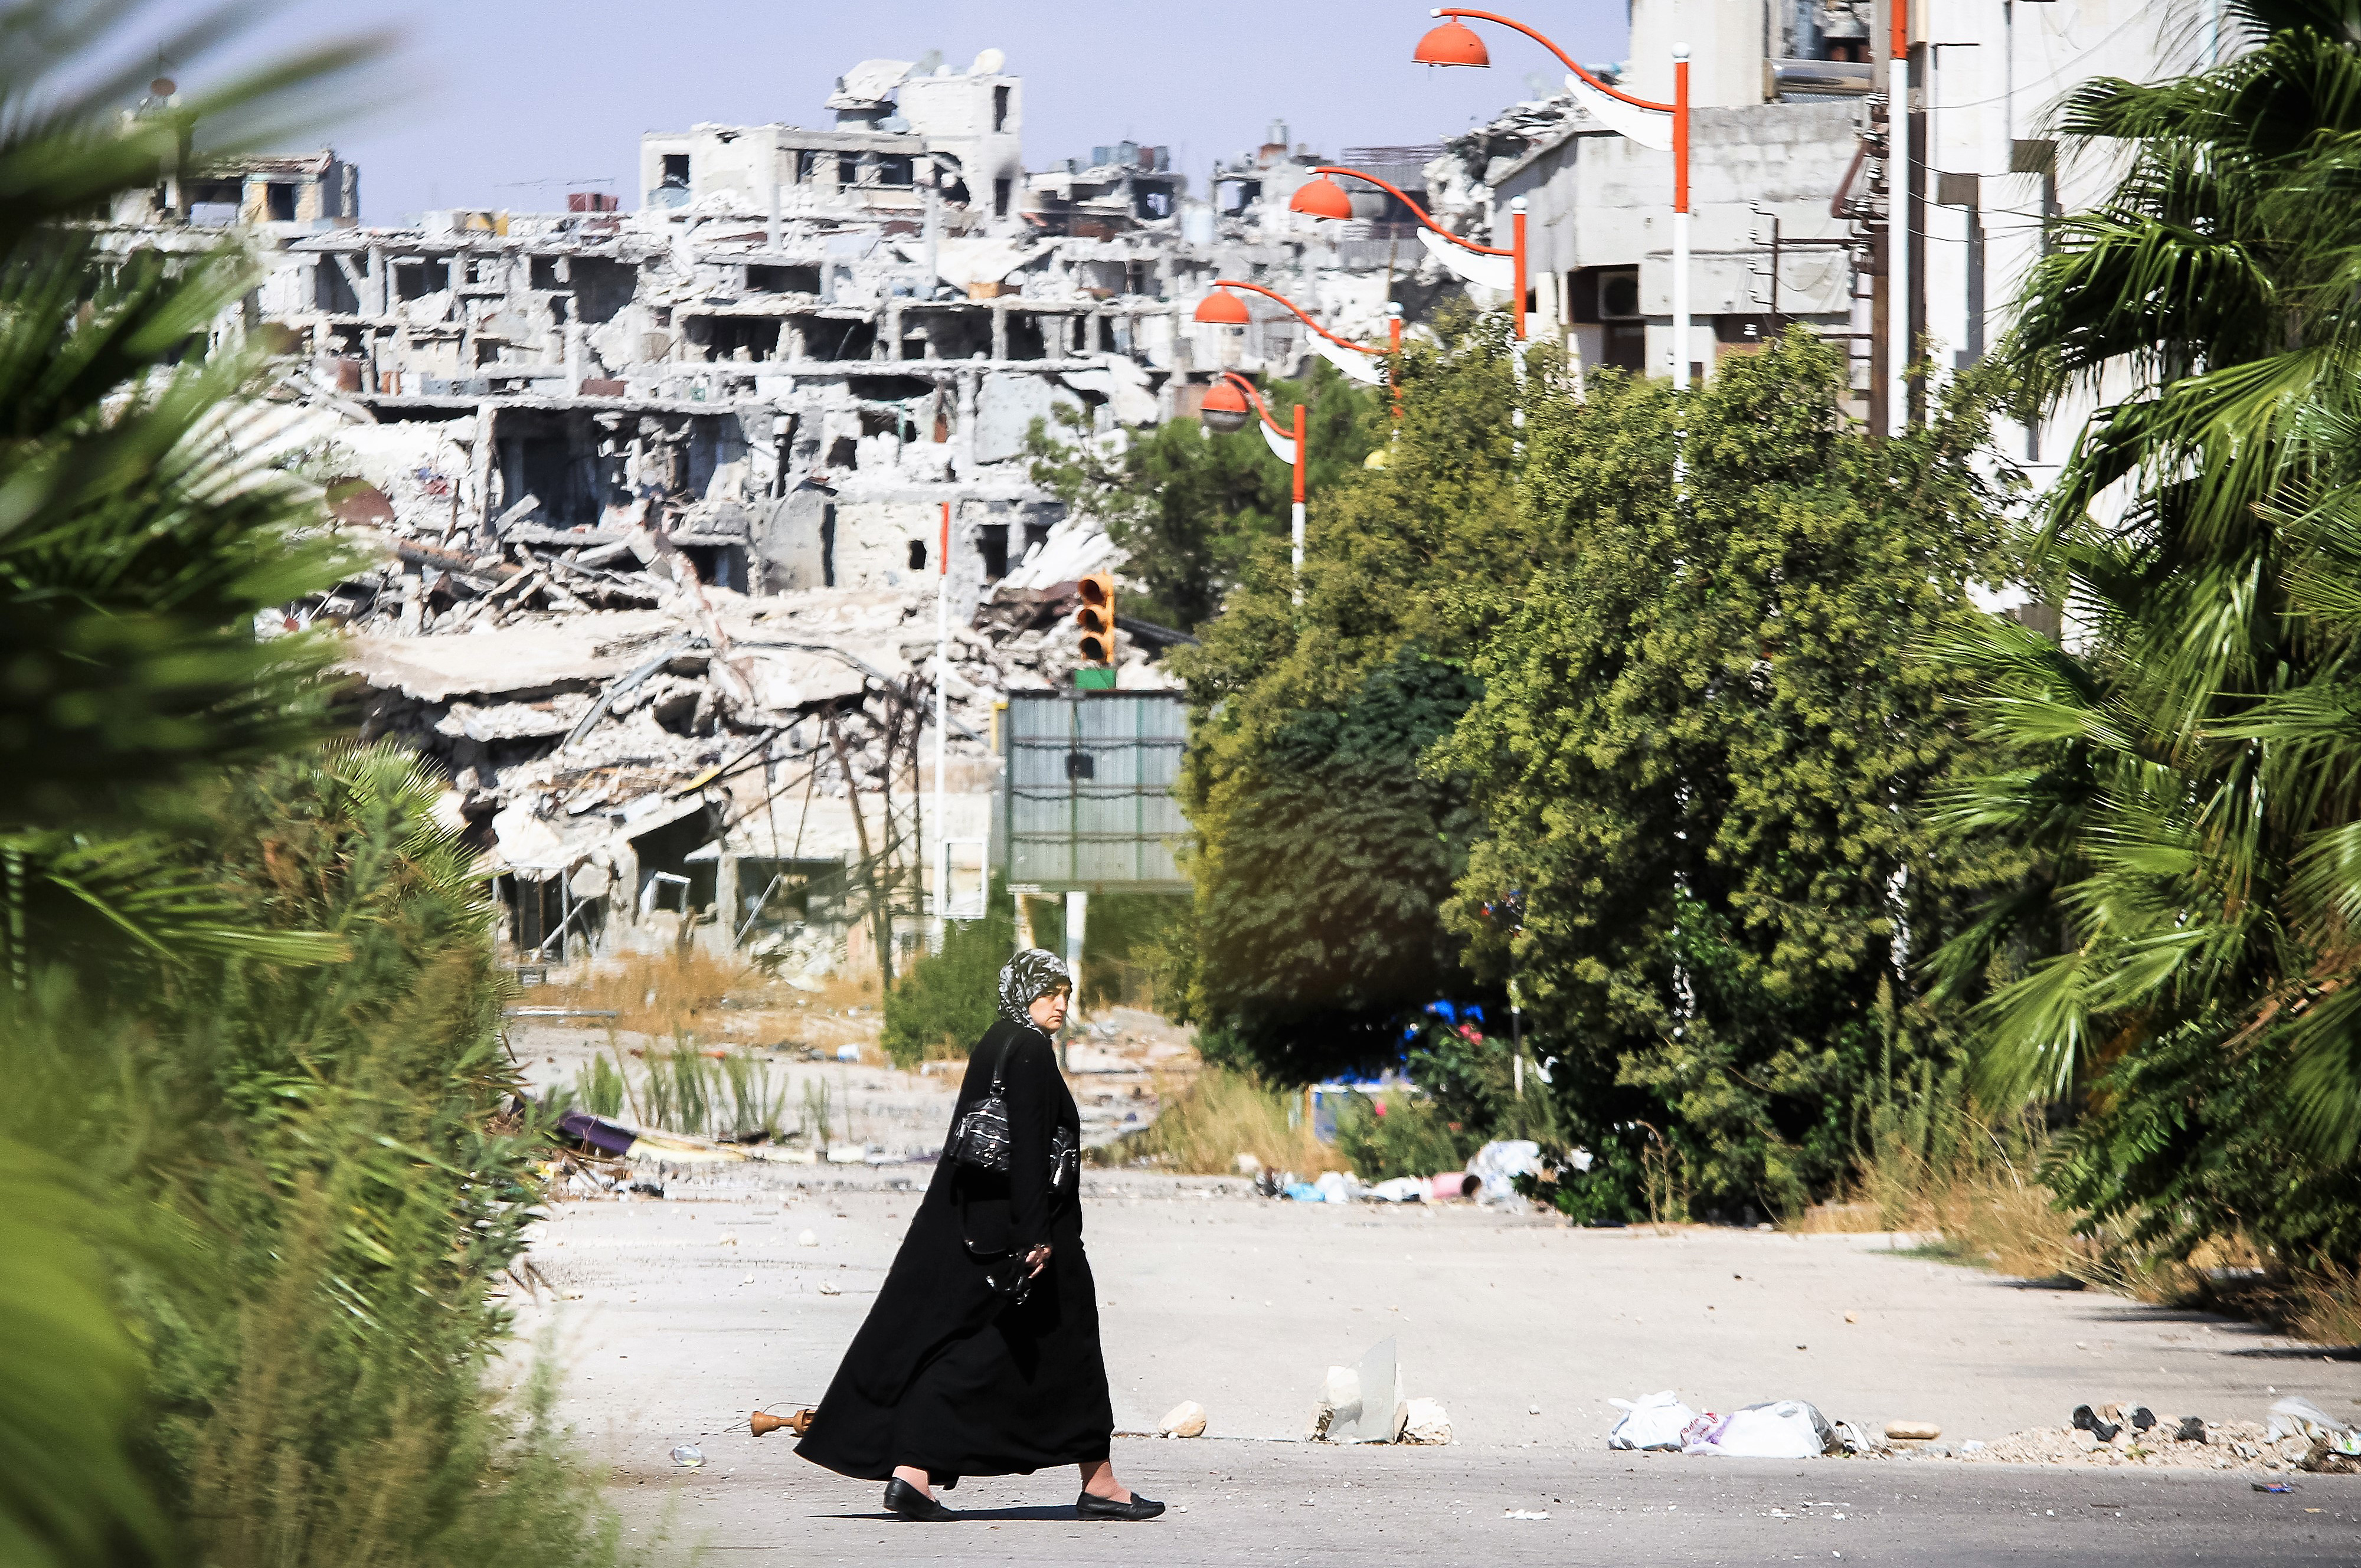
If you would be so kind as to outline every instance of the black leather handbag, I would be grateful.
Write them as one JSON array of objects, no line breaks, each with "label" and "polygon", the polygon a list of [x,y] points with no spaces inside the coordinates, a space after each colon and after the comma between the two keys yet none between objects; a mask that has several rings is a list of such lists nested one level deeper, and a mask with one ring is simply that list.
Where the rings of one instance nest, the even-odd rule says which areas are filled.
[{"label": "black leather handbag", "polygon": [[949,1152],[955,1162],[982,1169],[1005,1173],[1009,1169],[1012,1143],[1004,1077],[1008,1051],[1005,1048],[986,1093],[959,1121],[953,1130]]}]

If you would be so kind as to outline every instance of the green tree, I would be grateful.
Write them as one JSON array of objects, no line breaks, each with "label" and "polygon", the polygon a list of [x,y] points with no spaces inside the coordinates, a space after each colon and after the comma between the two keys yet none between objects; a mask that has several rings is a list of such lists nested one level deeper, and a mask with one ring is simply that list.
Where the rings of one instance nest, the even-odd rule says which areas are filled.
[{"label": "green tree", "polygon": [[2361,796],[2354,637],[2361,525],[2355,509],[2360,214],[2354,147],[2361,126],[2361,6],[2247,0],[2229,8],[2258,47],[2217,69],[2151,85],[2100,81],[2074,93],[2063,115],[2070,134],[2124,158],[2125,176],[2099,207],[2064,221],[2028,284],[2015,353],[2042,393],[2102,399],[2048,501],[2040,551],[2069,581],[2067,641],[1989,625],[1958,644],[1984,681],[1979,714],[2001,762],[1955,803],[1961,828],[2007,836],[2037,858],[2034,874],[1940,955],[1949,992],[1985,996],[1987,1092],[2012,1102],[2087,1096],[2091,1109],[2057,1168],[2063,1192],[2078,1205],[2175,1245],[2237,1230],[2293,1254],[2361,1255],[2352,1153],[2361,1136],[2361,958],[2348,929],[2361,901]]},{"label": "green tree", "polygon": [[[1290,535],[1292,475],[1255,429],[1218,435],[1191,420],[1174,420],[1146,435],[1121,438],[1115,452],[1071,416],[1059,432],[1038,422],[1028,439],[1035,479],[1071,508],[1101,519],[1127,556],[1126,574],[1143,592],[1125,605],[1126,612],[1180,630],[1193,630],[1217,613],[1257,543]],[[1284,423],[1298,400],[1305,403],[1308,441],[1307,495],[1323,495],[1357,470],[1376,444],[1378,400],[1315,359],[1309,390],[1293,382],[1272,382],[1263,389]]]},{"label": "green tree", "polygon": [[[1601,1148],[1620,1145],[1616,1125],[1643,1121],[1663,1129],[1702,1205],[1793,1209],[1844,1174],[1882,1049],[1874,1010],[1881,983],[1905,984],[1914,951],[1947,935],[2000,870],[1990,850],[1938,837],[1927,798],[1975,757],[1957,718],[1962,678],[1927,654],[1933,639],[1987,619],[1968,603],[1971,585],[1998,581],[2011,554],[2001,488],[1978,477],[1983,398],[1963,387],[1924,431],[1882,446],[1847,431],[1841,359],[1799,332],[1723,365],[1706,388],[1683,399],[1662,384],[1599,375],[1588,399],[1537,399],[1528,417],[1524,504],[1536,526],[1568,542],[1564,562],[1468,595],[1495,621],[1469,660],[1484,691],[1435,755],[1434,767],[1467,777],[1481,827],[1449,915],[1484,975],[1517,979],[1569,1134]],[[1916,1050],[1953,1049],[1950,1019],[1920,1004],[1909,1009]]]},{"label": "green tree", "polygon": [[1522,575],[1551,550],[1514,506],[1515,374],[1499,326],[1446,321],[1441,345],[1416,345],[1408,356],[1406,415],[1389,433],[1384,466],[1360,469],[1318,497],[1311,509],[1301,605],[1283,541],[1264,541],[1195,648],[1176,661],[1188,680],[1194,722],[1183,797],[1197,832],[1189,1004],[1210,1047],[1297,1081],[1355,1062],[1390,1061],[1400,1055],[1400,1025],[1427,1001],[1472,987],[1440,916],[1471,827],[1453,781],[1421,776],[1417,753],[1447,730],[1476,689],[1454,662],[1468,635],[1452,584]]}]

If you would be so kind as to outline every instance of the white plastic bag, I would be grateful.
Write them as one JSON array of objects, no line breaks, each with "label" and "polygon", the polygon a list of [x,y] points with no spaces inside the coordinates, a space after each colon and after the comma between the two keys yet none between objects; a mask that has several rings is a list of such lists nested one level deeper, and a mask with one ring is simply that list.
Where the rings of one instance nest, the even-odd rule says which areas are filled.
[{"label": "white plastic bag", "polygon": [[1697,1418],[1697,1413],[1684,1403],[1675,1390],[1664,1390],[1633,1401],[1612,1399],[1609,1402],[1625,1412],[1611,1430],[1607,1443],[1611,1450],[1676,1451],[1682,1447],[1682,1431]]},{"label": "white plastic bag", "polygon": [[1363,1190],[1358,1177],[1352,1173],[1329,1171],[1322,1174],[1314,1184],[1329,1203],[1349,1203]]},{"label": "white plastic bag", "polygon": [[1737,1409],[1710,1433],[1690,1443],[1684,1452],[1737,1457],[1791,1459],[1817,1457],[1826,1452],[1834,1431],[1815,1406],[1801,1400],[1780,1400]]},{"label": "white plastic bag", "polygon": [[2325,1442],[2334,1452],[2349,1455],[2361,1454],[2361,1433],[2302,1396],[2283,1397],[2271,1406],[2268,1440],[2275,1442],[2285,1436],[2300,1436]]},{"label": "white plastic bag", "polygon": [[1512,1183],[1515,1177],[1539,1172],[1542,1163],[1540,1146],[1532,1140],[1493,1141],[1482,1146],[1469,1162],[1468,1172],[1478,1177],[1482,1183],[1480,1201],[1488,1203],[1518,1199]]}]

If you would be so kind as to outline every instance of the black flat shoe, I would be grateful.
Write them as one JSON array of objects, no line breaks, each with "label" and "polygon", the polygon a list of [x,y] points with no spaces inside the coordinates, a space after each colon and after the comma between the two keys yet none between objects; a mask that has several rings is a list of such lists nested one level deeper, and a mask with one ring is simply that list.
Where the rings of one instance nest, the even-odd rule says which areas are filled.
[{"label": "black flat shoe", "polygon": [[1076,1510],[1079,1519],[1137,1521],[1154,1519],[1165,1512],[1165,1504],[1135,1493],[1130,1502],[1118,1502],[1084,1492],[1078,1497]]},{"label": "black flat shoe", "polygon": [[884,1507],[904,1520],[935,1522],[955,1520],[959,1516],[928,1495],[896,1476],[887,1483],[884,1496]]}]

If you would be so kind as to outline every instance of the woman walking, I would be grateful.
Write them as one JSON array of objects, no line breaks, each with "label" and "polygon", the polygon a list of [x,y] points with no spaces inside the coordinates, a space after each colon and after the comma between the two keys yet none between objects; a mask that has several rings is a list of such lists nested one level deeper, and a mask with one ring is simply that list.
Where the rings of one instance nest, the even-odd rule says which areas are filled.
[{"label": "woman walking", "polygon": [[[1022,1474],[1066,1463],[1078,1465],[1082,1482],[1078,1517],[1134,1521],[1157,1517],[1165,1507],[1120,1485],[1109,1462],[1113,1420],[1079,1201],[1080,1115],[1058,1069],[1051,1039],[1064,1021],[1073,983],[1055,955],[1032,948],[1019,952],[1000,973],[1000,1015],[972,1051],[943,1156],[875,1303],[796,1449],[802,1456],[846,1476],[885,1481],[884,1505],[906,1520],[956,1519],[933,1494],[964,1475]],[[1005,1169],[970,1159],[979,1146],[961,1130],[981,1106],[985,1153],[998,1143],[994,1101],[1005,1112]]]}]

